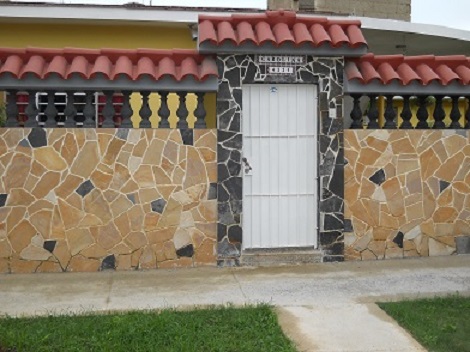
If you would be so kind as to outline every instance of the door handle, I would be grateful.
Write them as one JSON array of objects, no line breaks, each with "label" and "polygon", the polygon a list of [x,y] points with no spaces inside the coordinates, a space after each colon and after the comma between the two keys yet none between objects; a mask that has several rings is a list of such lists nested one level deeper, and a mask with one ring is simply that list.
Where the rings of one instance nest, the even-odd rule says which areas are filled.
[{"label": "door handle", "polygon": [[248,174],[252,169],[252,168],[248,161],[246,157],[244,157],[243,156],[242,161],[245,165],[245,174]]}]

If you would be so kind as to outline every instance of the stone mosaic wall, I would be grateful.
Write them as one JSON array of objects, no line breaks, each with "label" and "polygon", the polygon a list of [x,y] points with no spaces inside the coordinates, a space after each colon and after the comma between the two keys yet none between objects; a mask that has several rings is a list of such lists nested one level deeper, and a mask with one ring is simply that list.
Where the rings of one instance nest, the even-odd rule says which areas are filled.
[{"label": "stone mosaic wall", "polygon": [[[343,168],[343,118],[342,99],[343,91],[342,82],[344,62],[342,58],[321,58],[307,57],[305,64],[297,68],[295,77],[266,75],[266,68],[257,64],[254,55],[229,55],[218,57],[219,85],[217,97],[218,145],[218,231],[218,265],[238,265],[243,237],[241,224],[242,210],[242,173],[241,161],[243,145],[243,138],[241,130],[242,108],[242,92],[243,84],[262,83],[283,83],[314,84],[318,85],[318,93],[319,153],[318,158],[320,183],[319,198],[319,214],[311,214],[319,217],[319,234],[320,247],[324,252],[324,261],[343,261],[343,197],[344,191]],[[318,230],[312,228],[312,233]]]},{"label": "stone mosaic wall", "polygon": [[470,131],[440,130],[397,130],[393,131],[381,130],[360,131],[346,130],[345,135],[345,222],[345,257],[349,260],[368,260],[422,256],[452,255],[456,249],[455,237],[470,234]]},{"label": "stone mosaic wall", "polygon": [[0,272],[34,272],[95,271],[111,267],[121,270],[216,264],[217,178],[215,130],[115,129],[0,129]]}]

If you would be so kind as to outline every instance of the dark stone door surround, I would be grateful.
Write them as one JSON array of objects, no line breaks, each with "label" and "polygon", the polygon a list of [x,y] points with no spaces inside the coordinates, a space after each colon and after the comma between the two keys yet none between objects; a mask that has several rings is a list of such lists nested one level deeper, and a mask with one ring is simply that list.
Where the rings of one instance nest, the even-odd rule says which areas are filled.
[{"label": "dark stone door surround", "polygon": [[242,84],[264,83],[315,84],[318,88],[318,97],[311,97],[318,100],[318,188],[319,214],[311,214],[318,217],[318,231],[319,247],[323,254],[323,261],[342,261],[344,249],[344,179],[343,168],[344,164],[343,139],[343,108],[342,104],[344,57],[317,57],[307,56],[306,63],[296,68],[295,77],[286,78],[280,75],[274,76],[266,75],[264,67],[256,63],[254,55],[218,55],[217,62],[219,78],[217,100],[218,148],[217,153],[218,161],[218,266],[234,266],[239,265],[243,236],[241,221],[243,209],[242,174],[243,170],[242,161],[243,140],[241,128],[242,110]]}]

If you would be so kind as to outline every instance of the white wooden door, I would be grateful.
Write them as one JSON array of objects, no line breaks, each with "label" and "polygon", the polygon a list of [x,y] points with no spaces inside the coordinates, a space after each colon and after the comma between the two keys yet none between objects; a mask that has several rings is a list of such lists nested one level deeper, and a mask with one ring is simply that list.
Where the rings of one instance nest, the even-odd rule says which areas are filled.
[{"label": "white wooden door", "polygon": [[259,84],[261,85],[243,85],[243,155],[252,169],[246,174],[246,167],[242,165],[244,175],[243,192],[243,215],[242,219],[244,235],[243,248],[317,247],[317,126],[316,85],[305,85]]}]

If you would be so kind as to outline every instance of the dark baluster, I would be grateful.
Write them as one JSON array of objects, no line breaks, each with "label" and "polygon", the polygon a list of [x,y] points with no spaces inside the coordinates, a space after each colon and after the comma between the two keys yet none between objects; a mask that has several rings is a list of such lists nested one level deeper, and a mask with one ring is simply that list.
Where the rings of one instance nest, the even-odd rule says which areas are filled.
[{"label": "dark baluster", "polygon": [[159,93],[161,100],[161,104],[158,113],[161,119],[159,123],[159,128],[170,128],[170,125],[168,119],[170,115],[170,111],[168,107],[167,99],[169,93],[167,92],[161,91],[163,92],[159,92]]},{"label": "dark baluster", "polygon": [[[85,105],[83,104],[79,104],[75,106],[76,111],[76,115],[74,116],[75,126],[75,127],[80,128],[82,128],[84,124],[85,118],[83,111],[84,112]],[[78,110],[77,108],[78,106]]]},{"label": "dark baluster", "polygon": [[177,94],[179,97],[179,106],[176,112],[176,114],[179,119],[177,124],[177,128],[182,129],[186,129],[188,128],[188,124],[187,119],[189,113],[186,106],[186,99],[187,93],[185,92],[178,92]]},{"label": "dark baluster", "polygon": [[44,112],[45,121],[45,127],[54,127],[57,123],[56,119],[58,114],[58,111],[55,105],[55,93],[52,91],[48,91],[47,94],[47,106]]},{"label": "dark baluster", "polygon": [[204,104],[204,97],[205,93],[201,92],[196,92],[198,93],[195,93],[197,97],[197,103],[198,101],[197,107],[194,112],[194,114],[197,119],[195,123],[195,128],[206,128],[206,121],[205,123],[206,112]]},{"label": "dark baluster", "polygon": [[375,95],[369,95],[369,109],[368,114],[369,122],[367,128],[370,129],[376,129],[380,128],[378,121],[379,113],[376,100],[377,96]]},{"label": "dark baluster", "polygon": [[66,107],[64,111],[65,120],[64,122],[66,127],[73,127],[76,123],[75,118],[77,114],[77,109],[76,111],[75,104],[74,93],[72,92],[67,92],[67,102]]},{"label": "dark baluster", "polygon": [[449,127],[451,129],[458,129],[462,128],[462,127],[459,121],[461,117],[461,114],[459,108],[459,96],[453,96],[452,99],[452,109],[450,115],[451,123]]},{"label": "dark baluster", "polygon": [[352,121],[350,128],[353,129],[361,129],[363,128],[362,123],[362,112],[360,106],[360,101],[361,95],[355,94],[351,95],[354,101],[353,102],[353,108],[350,114]]},{"label": "dark baluster", "polygon": [[434,121],[433,129],[443,129],[446,127],[444,121],[446,115],[444,110],[442,106],[442,102],[443,96],[435,96],[436,100],[435,107],[433,115],[434,119],[435,123]]},{"label": "dark baluster", "polygon": [[38,114],[38,111],[36,103],[36,92],[30,91],[28,93],[28,104],[26,108],[25,113],[27,117],[27,119],[25,122],[25,127],[36,127],[37,123],[36,119]]},{"label": "dark baluster", "polygon": [[106,102],[104,107],[102,111],[102,114],[104,119],[101,127],[104,128],[114,128],[115,126],[113,119],[113,118],[115,114],[115,110],[113,102],[113,98],[114,92],[112,91],[104,91],[104,95],[106,96]]},{"label": "dark baluster", "polygon": [[403,120],[401,126],[400,124],[400,129],[412,129],[413,127],[411,123],[412,113],[410,106],[410,96],[404,96],[403,109],[400,115],[402,119]]},{"label": "dark baluster", "polygon": [[6,122],[6,127],[17,127],[19,126],[18,121],[18,114],[19,112],[16,99],[17,91],[15,90],[10,90],[7,97],[6,114],[7,119]]},{"label": "dark baluster", "polygon": [[384,129],[393,129],[397,128],[397,125],[395,121],[396,114],[393,105],[393,96],[389,95],[387,96],[386,97],[387,101],[385,110],[384,114],[385,120]]},{"label": "dark baluster", "polygon": [[420,96],[418,97],[419,103],[419,108],[417,112],[418,123],[417,124],[416,128],[419,129],[428,129],[429,127],[427,120],[429,116],[429,114],[427,108],[427,97],[425,96]]},{"label": "dark baluster", "polygon": [[142,91],[144,92],[141,92],[142,98],[142,105],[140,111],[139,109],[139,114],[141,118],[141,120],[139,126],[141,128],[151,128],[151,124],[149,120],[151,116],[152,112],[149,106],[149,98],[150,92],[146,91]]},{"label": "dark baluster", "polygon": [[465,122],[465,127],[466,129],[470,129],[470,98],[467,98],[468,102],[467,110],[465,116],[466,124]]},{"label": "dark baluster", "polygon": [[131,91],[122,91],[123,97],[123,103],[121,111],[122,122],[120,127],[123,128],[131,128],[133,127],[132,123],[131,118],[133,114],[133,111],[130,105],[130,99]]},{"label": "dark baluster", "polygon": [[96,110],[94,106],[93,107],[94,96],[94,92],[90,91],[86,92],[85,102],[85,106],[83,110],[83,114],[85,119],[84,122],[83,126],[87,128],[95,128],[97,127],[96,122]]}]

